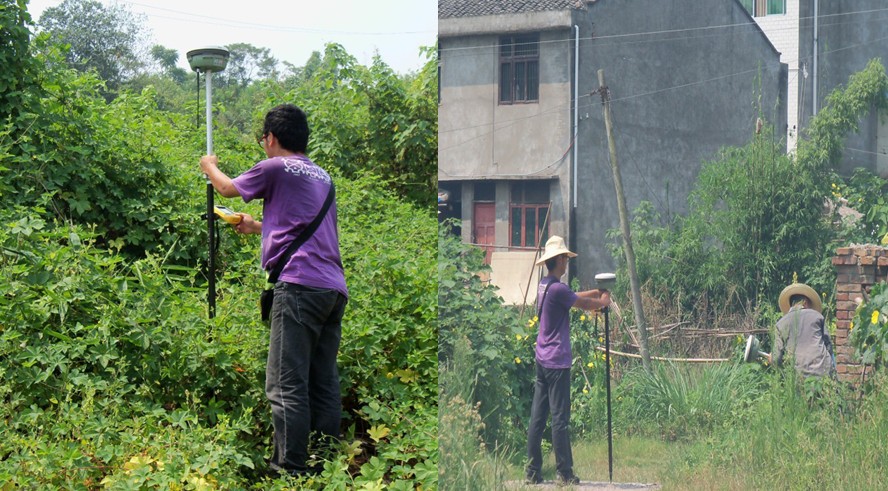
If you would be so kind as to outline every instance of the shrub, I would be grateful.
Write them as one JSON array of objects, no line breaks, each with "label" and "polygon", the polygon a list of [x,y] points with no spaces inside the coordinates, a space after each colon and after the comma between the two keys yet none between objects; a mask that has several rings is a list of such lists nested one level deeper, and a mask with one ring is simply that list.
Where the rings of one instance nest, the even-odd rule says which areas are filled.
[{"label": "shrub", "polygon": [[[135,486],[162,487],[197,479],[221,488],[236,488],[259,466],[269,446],[268,415],[263,391],[267,328],[259,322],[256,301],[262,278],[249,272],[254,260],[230,269],[237,281],[221,281],[215,320],[206,320],[206,290],[195,283],[195,270],[167,263],[167,255],[149,254],[136,261],[98,247],[94,230],[45,222],[40,213],[22,207],[0,211],[0,219],[13,225],[0,230],[0,357],[7,362],[0,369],[0,418],[6,430],[0,446],[0,475],[17,483],[36,482],[54,489],[72,481],[123,488]],[[354,182],[342,181],[340,187],[343,257],[349,277],[351,300],[344,323],[340,362],[349,430],[341,452],[324,464],[333,470],[310,486],[384,482],[396,489],[419,483],[433,488],[437,479],[437,386],[435,278],[429,273],[435,260],[431,231],[434,220],[426,211],[395,201],[373,177]],[[380,216],[383,207],[394,221],[366,226],[369,216]]]},{"label": "shrub", "polygon": [[873,285],[867,301],[859,306],[851,322],[850,337],[851,344],[855,349],[861,361],[865,364],[873,365],[878,369],[884,366],[888,357],[888,284],[884,282]]},{"label": "shrub", "polygon": [[[496,441],[512,443],[514,438],[521,438],[514,429],[522,427],[529,416],[530,397],[527,390],[532,390],[532,353],[516,352],[511,344],[517,335],[527,335],[514,309],[505,307],[495,288],[484,284],[478,274],[490,269],[483,263],[484,253],[480,248],[464,244],[451,232],[452,222],[445,222],[439,227],[438,242],[438,306],[439,344],[438,353],[439,363],[448,364],[448,368],[475,382],[473,399],[465,402],[473,404],[480,401],[479,411],[485,426],[484,439],[492,447]],[[464,358],[468,365],[453,365],[455,345],[464,341],[471,355]],[[443,386],[442,391],[449,394],[448,388]],[[525,345],[529,343],[522,337]]]}]

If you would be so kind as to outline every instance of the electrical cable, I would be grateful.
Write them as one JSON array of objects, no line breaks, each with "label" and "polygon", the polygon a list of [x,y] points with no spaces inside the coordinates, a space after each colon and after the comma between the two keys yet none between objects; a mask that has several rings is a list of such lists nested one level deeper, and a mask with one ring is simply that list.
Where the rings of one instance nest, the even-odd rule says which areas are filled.
[{"label": "electrical cable", "polygon": [[[757,67],[729,74],[667,87],[649,92],[636,94],[611,100],[610,103],[617,103],[664,93],[671,91],[710,83],[760,71]],[[488,137],[498,131],[511,127],[520,122],[539,118],[568,108],[570,104],[561,104],[540,113],[510,120],[504,124],[487,132],[476,135],[468,139],[459,141],[447,146],[440,147],[438,151],[458,147],[478,139]],[[888,40],[888,37],[875,39],[866,43],[860,43],[850,46],[838,48],[821,52],[821,55],[829,54],[881,41]],[[490,122],[476,125],[439,130],[439,135],[465,130],[490,126]],[[591,107],[593,103],[580,105],[578,109],[585,109]],[[588,97],[587,94],[580,97]],[[803,60],[808,58],[799,58]]]},{"label": "electrical cable", "polygon": [[[293,32],[313,34],[325,34],[367,36],[396,36],[422,34],[427,34],[431,31],[372,32],[360,31],[348,31],[300,27],[255,23],[210,16],[160,7],[132,1],[121,0],[125,3],[135,6],[178,14],[193,18],[194,19],[181,18],[145,13],[147,16],[200,24],[268,31],[285,32]],[[207,20],[217,21],[211,23]]]},{"label": "electrical cable", "polygon": [[[685,33],[757,26],[757,21],[711,26],[705,26],[677,29],[670,29],[598,36],[579,37],[580,41],[621,39],[635,37]],[[885,19],[874,18],[871,14],[878,13],[888,13],[888,8],[884,8],[829,14],[820,16],[821,20],[838,17],[862,14],[867,14],[867,22],[881,22]],[[483,44],[440,49],[441,53],[466,51],[476,49],[497,49],[500,44]],[[854,24],[857,22],[837,22],[825,24],[821,22],[821,27],[826,27],[850,24]],[[562,40],[540,41],[540,44],[570,42],[571,38]],[[667,41],[692,39],[702,37],[712,37],[708,36],[699,36],[667,39]],[[799,22],[812,20],[813,16],[799,17]],[[786,30],[790,31],[798,29],[795,27],[773,29],[777,31]],[[662,43],[663,39],[644,41]],[[750,31],[750,34],[760,35],[759,31]],[[637,43],[641,41],[630,41],[630,43]],[[615,45],[624,43],[611,43]]]}]

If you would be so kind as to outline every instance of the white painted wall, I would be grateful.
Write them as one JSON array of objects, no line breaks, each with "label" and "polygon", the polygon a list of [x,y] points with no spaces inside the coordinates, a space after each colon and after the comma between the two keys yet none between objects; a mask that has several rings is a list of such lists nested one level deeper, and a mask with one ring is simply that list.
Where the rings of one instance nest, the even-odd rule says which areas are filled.
[{"label": "white painted wall", "polygon": [[[786,0],[786,15],[771,15],[754,18],[771,42],[780,54],[780,62],[788,64],[787,136],[787,147],[790,152],[794,151],[796,146],[799,115],[799,77],[804,77],[804,69],[800,66],[799,41],[799,0]],[[812,69],[809,65],[807,69],[808,77],[812,76]],[[805,100],[811,101],[811,95],[807,93]]]}]

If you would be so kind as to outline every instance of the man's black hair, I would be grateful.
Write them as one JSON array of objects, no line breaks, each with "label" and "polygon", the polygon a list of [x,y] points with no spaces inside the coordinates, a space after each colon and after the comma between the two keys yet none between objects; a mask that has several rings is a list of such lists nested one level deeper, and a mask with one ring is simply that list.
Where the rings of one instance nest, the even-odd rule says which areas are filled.
[{"label": "man's black hair", "polygon": [[290,104],[281,104],[271,109],[266,115],[262,131],[264,135],[272,133],[279,142],[281,147],[292,152],[306,153],[308,140],[310,132],[305,112],[297,106]]},{"label": "man's black hair", "polygon": [[557,265],[557,258],[560,256],[554,256],[554,257],[547,259],[545,262],[548,271],[549,271],[553,270]]},{"label": "man's black hair", "polygon": [[795,294],[790,297],[790,300],[789,305],[791,306],[804,301],[809,303],[813,303],[807,296],[800,294]]}]

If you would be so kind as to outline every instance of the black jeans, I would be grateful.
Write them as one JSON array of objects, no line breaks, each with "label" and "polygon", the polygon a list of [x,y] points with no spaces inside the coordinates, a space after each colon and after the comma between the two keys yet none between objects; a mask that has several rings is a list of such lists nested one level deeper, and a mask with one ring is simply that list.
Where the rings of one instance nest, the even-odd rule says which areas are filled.
[{"label": "black jeans", "polygon": [[550,412],[552,417],[552,442],[556,463],[556,472],[565,477],[573,475],[573,465],[569,431],[570,411],[570,369],[547,369],[536,363],[534,393],[528,432],[528,464],[526,470],[527,475],[541,477],[542,457],[541,445],[544,431]]},{"label": "black jeans", "polygon": [[318,438],[330,437],[338,439],[341,419],[341,397],[337,364],[337,355],[341,338],[341,322],[347,301],[338,291],[313,288],[279,281],[275,286],[275,294],[271,314],[271,329],[265,391],[272,410],[274,433],[274,447],[270,465],[274,469],[294,474],[307,472],[308,446],[309,436],[313,431]]}]

